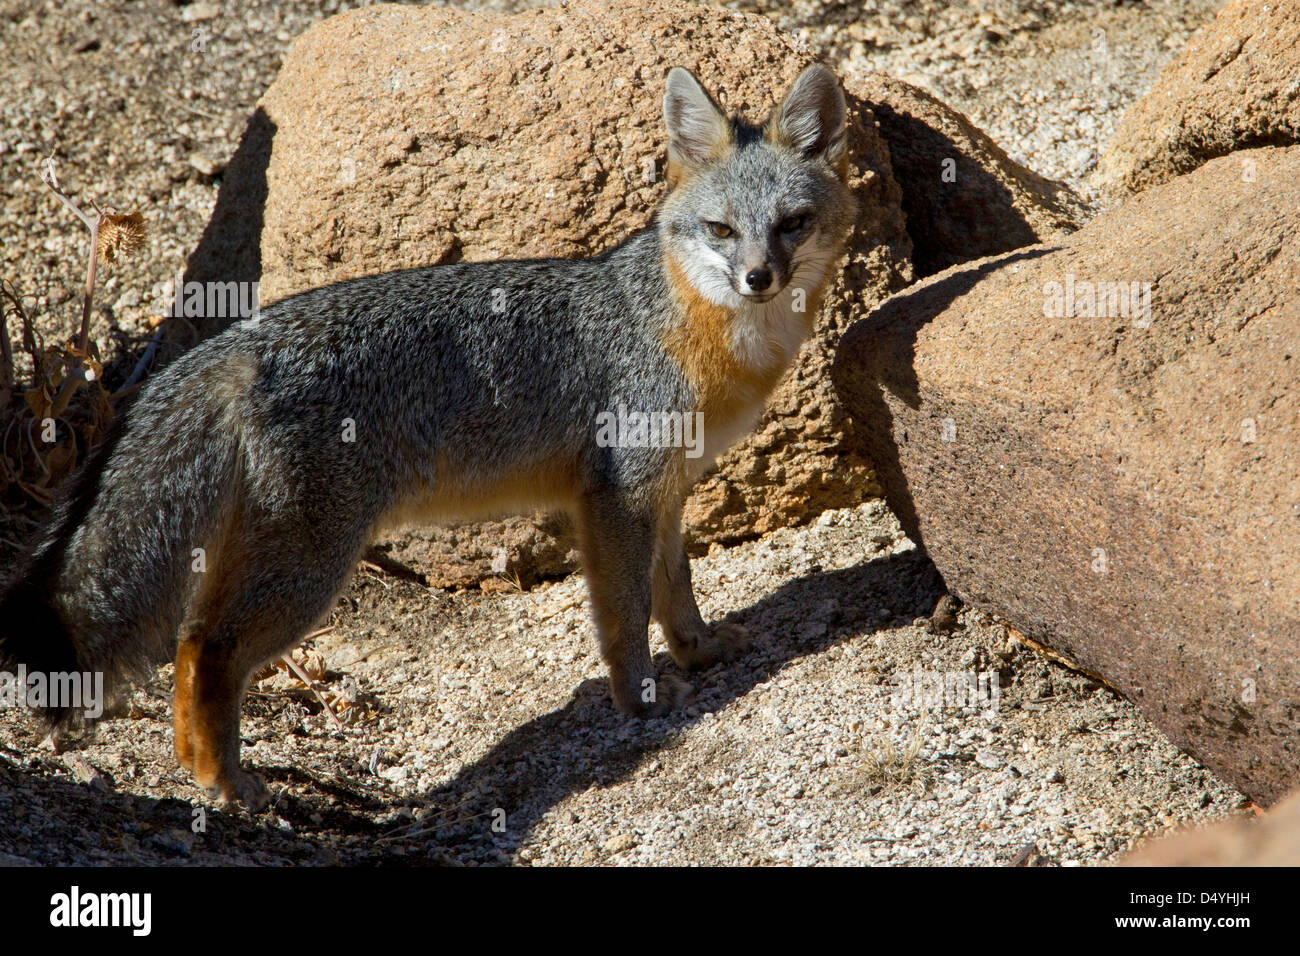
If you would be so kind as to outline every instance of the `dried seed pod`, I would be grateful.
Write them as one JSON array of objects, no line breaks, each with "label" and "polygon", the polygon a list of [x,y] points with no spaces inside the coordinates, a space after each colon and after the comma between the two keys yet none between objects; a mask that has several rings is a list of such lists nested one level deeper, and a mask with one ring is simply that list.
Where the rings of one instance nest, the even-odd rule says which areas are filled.
[{"label": "dried seed pod", "polygon": [[128,214],[119,215],[107,214],[102,217],[99,225],[97,245],[97,254],[106,261],[113,261],[118,254],[127,255],[143,246],[146,233],[144,216],[139,211]]}]

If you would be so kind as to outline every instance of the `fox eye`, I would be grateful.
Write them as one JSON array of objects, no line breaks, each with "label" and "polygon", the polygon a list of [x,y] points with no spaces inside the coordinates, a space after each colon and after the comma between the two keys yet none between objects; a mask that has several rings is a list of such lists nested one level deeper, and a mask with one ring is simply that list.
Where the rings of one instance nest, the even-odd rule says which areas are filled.
[{"label": "fox eye", "polygon": [[719,238],[726,238],[732,235],[733,231],[732,227],[722,222],[709,221],[707,225],[712,234]]},{"label": "fox eye", "polygon": [[800,231],[808,220],[806,214],[798,214],[785,217],[778,225],[778,231],[784,234],[791,234]]}]

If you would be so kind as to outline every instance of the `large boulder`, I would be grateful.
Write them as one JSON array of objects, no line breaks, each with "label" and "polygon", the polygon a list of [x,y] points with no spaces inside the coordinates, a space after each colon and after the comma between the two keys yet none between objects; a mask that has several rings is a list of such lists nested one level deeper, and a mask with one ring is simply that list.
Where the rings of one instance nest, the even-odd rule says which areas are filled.
[{"label": "large boulder", "polygon": [[[889,502],[959,597],[999,613],[1028,636],[1095,670],[1135,701],[1174,740],[1259,801],[1273,801],[1300,782],[1300,417],[1300,186],[1300,147],[1242,152],[1135,197],[1062,240],[951,269],[892,299],[844,335],[833,373],[837,388],[860,425]],[[1243,158],[1254,173],[1242,178]]]},{"label": "large boulder", "polygon": [[1242,149],[1300,143],[1300,5],[1290,1],[1265,3],[1254,0],[1233,0],[1191,38],[1182,54],[1163,70],[1151,90],[1128,110],[1103,157],[1099,178],[1114,193],[1136,192],[1195,169],[1209,159]]},{"label": "large boulder", "polygon": [[871,107],[890,153],[892,169],[900,185],[908,232],[913,242],[913,264],[917,276],[928,276],[956,264],[1042,242],[1076,230],[1091,212],[1085,202],[1067,185],[1046,179],[1016,162],[962,114],[924,91],[878,72],[849,77],[847,87]]},{"label": "large boulder", "polygon": [[[592,255],[646,224],[664,194],[662,104],[664,75],[675,64],[691,67],[726,106],[762,119],[811,57],[764,18],[682,3],[571,2],[567,6],[508,15],[384,5],[355,9],[318,24],[294,42],[277,80],[264,95],[227,173],[212,222],[189,265],[190,280],[259,278],[262,303],[326,282],[408,266],[509,257]],[[858,99],[851,102],[851,178],[859,212],[843,273],[826,300],[818,326],[755,432],[701,481],[686,509],[687,536],[696,549],[796,523],[878,492],[826,373],[839,335],[853,319],[910,280],[910,246],[888,157],[869,110]],[[492,522],[483,525],[413,531],[394,540],[394,556],[412,562],[439,584],[475,584],[500,569],[524,582],[571,566],[568,543],[553,525]]]}]

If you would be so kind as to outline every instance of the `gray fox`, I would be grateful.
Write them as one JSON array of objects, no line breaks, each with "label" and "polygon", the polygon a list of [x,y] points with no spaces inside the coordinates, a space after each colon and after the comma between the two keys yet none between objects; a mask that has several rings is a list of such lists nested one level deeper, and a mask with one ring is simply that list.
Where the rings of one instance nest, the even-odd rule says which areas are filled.
[{"label": "gray fox", "polygon": [[[704,667],[738,653],[748,637],[739,626],[704,623],[694,598],[679,522],[689,487],[728,445],[749,430],[810,330],[855,218],[846,151],[844,96],[832,71],[816,64],[803,71],[763,126],[727,117],[690,71],[675,67],[666,79],[667,196],[649,226],[593,258],[464,263],[407,269],[345,281],[290,296],[187,352],[151,381],[73,481],[0,604],[0,664],[48,672],[103,672],[109,685],[146,674],[159,660],[175,661],[175,755],[210,795],[257,810],[269,799],[263,781],[240,766],[240,710],[251,674],[292,648],[332,607],[368,542],[381,529],[405,523],[563,506],[573,515],[614,705],[624,713],[649,717],[666,714],[689,688],[675,679],[656,680],[647,637],[651,614],[662,625],[673,660],[684,668]],[[703,423],[702,446],[691,453],[632,428],[598,435],[597,420],[614,410]],[[55,728],[77,716],[53,705],[42,716]]]}]

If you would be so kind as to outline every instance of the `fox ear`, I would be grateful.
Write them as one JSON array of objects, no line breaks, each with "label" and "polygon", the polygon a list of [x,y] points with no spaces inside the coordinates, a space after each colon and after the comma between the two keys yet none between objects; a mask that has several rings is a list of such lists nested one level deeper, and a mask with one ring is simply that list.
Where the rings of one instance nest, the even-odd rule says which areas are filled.
[{"label": "fox ear", "polygon": [[664,101],[664,115],[668,138],[668,151],[670,179],[678,173],[695,169],[719,153],[731,139],[730,123],[709,94],[691,72],[681,67],[675,67],[668,73]]},{"label": "fox ear", "polygon": [[837,78],[831,70],[822,64],[813,64],[805,69],[795,81],[769,123],[769,138],[790,146],[809,158],[820,156],[835,168],[844,159],[846,111],[845,99]]}]

